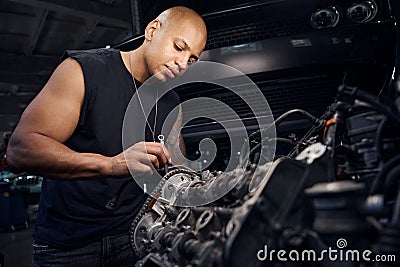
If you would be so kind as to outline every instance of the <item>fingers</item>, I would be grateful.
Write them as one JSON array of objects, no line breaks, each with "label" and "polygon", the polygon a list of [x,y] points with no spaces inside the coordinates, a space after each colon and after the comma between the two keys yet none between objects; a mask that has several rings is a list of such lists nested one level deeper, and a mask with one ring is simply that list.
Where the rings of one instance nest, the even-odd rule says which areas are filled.
[{"label": "fingers", "polygon": [[157,169],[159,169],[160,168],[160,164],[158,160],[157,156],[150,154],[148,154],[148,157],[153,166]]},{"label": "fingers", "polygon": [[151,142],[146,142],[144,143],[146,150],[147,154],[151,154],[156,156],[158,158],[159,164],[160,162],[162,167],[164,165],[167,163],[171,163],[171,157],[169,152],[161,143]]},{"label": "fingers", "polygon": [[140,173],[138,174],[151,175],[153,174],[153,170],[151,166],[144,164],[137,164],[137,166],[135,166],[135,172]]},{"label": "fingers", "polygon": [[130,174],[132,175],[153,174],[153,166],[157,169],[162,168],[166,163],[170,162],[170,155],[168,151],[162,144],[153,142],[141,142],[132,146],[123,152],[113,157],[111,161],[111,168],[110,172],[113,177],[125,177]]},{"label": "fingers", "polygon": [[170,158],[170,154],[168,150],[161,143],[151,142],[141,142],[136,144],[129,148],[124,152],[126,161],[129,166],[139,172],[138,168],[142,168],[137,165],[138,163],[146,165],[150,167],[153,166],[157,169],[161,168],[167,163],[171,162]]}]

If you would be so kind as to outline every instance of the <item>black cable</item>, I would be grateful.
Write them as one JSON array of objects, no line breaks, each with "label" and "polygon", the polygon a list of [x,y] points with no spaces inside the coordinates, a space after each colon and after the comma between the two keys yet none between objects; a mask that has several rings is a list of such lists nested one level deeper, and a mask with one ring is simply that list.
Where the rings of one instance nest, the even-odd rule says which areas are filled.
[{"label": "black cable", "polygon": [[[344,85],[340,85],[338,91],[343,100],[352,103],[357,99],[367,103],[368,104],[377,111],[387,116],[379,125],[376,140],[376,142],[382,142],[379,140],[383,139],[383,129],[386,123],[387,118],[400,125],[400,116],[392,112],[389,108],[382,104],[376,101],[376,96],[373,95],[358,89],[357,87],[351,87]],[[387,175],[396,165],[400,163],[400,154],[385,163],[375,179],[372,186],[369,193],[374,194],[378,191],[385,181]],[[378,153],[382,156],[382,148],[383,144],[379,143],[376,148]]]},{"label": "black cable", "polygon": [[249,153],[249,156],[253,155],[259,148],[260,150],[261,144],[262,143],[259,143],[251,149]]},{"label": "black cable", "polygon": [[306,111],[299,109],[294,109],[287,112],[286,112],[277,118],[277,120],[275,120],[275,124],[279,125],[280,123],[290,115],[297,113],[303,116],[312,123],[316,125],[319,124],[319,119],[315,117]]},{"label": "black cable", "polygon": [[393,190],[392,189],[395,184],[395,182],[399,180],[400,178],[400,165],[395,167],[387,174],[387,176],[385,180],[384,186],[385,192],[386,194],[389,190]]},{"label": "black cable", "polygon": [[[315,125],[311,127],[308,131],[297,143],[302,144],[300,143],[304,143],[307,140],[318,131],[322,128],[321,127],[325,125],[326,121],[327,118],[332,115],[331,110],[332,112],[331,107],[335,104],[332,104],[319,119],[320,123],[320,125]],[[296,146],[287,156],[288,158],[292,158],[295,154],[298,154],[298,146]]]},{"label": "black cable", "polygon": [[[293,145],[295,144],[292,139],[286,138],[277,137],[275,138],[268,139],[268,142],[271,142],[275,140],[279,142],[282,142]],[[254,154],[261,146],[261,143],[259,143],[251,149],[249,154],[250,156]]]},{"label": "black cable", "polygon": [[387,118],[385,117],[380,123],[378,127],[375,142],[377,156],[379,161],[382,160],[383,150],[383,131],[385,126],[387,122]]},{"label": "black cable", "polygon": [[275,138],[276,141],[292,145],[296,144],[295,143],[292,139],[288,138],[276,137],[278,138]]},{"label": "black cable", "polygon": [[399,154],[385,163],[382,168],[381,170],[375,179],[372,186],[371,187],[370,193],[372,194],[376,194],[378,190],[384,182],[387,175],[396,165],[400,163],[400,154]]},{"label": "black cable", "polygon": [[397,192],[397,197],[393,212],[393,214],[392,218],[391,223],[394,224],[398,225],[400,222],[400,185]]},{"label": "black cable", "polygon": [[367,103],[376,110],[384,114],[388,117],[393,121],[400,125],[400,117],[398,114],[394,114],[389,108],[382,104],[376,101],[376,96],[373,95],[358,89],[357,87],[350,87],[345,85],[341,85],[338,90],[340,95],[345,98],[347,97],[351,97],[353,101],[355,99],[357,99]]},{"label": "black cable", "polygon": [[253,138],[260,133],[265,131],[269,129],[273,125],[277,126],[281,123],[289,116],[297,113],[303,116],[309,121],[315,125],[319,126],[320,125],[322,124],[321,120],[312,115],[306,111],[299,109],[294,109],[286,112],[280,116],[275,120],[274,124],[267,126],[267,128],[258,130],[249,135],[249,139]]},{"label": "black cable", "polygon": [[[293,109],[295,110],[290,110],[286,112],[280,116],[275,120],[274,124],[267,126],[267,128],[258,130],[249,135],[248,140],[253,141],[252,139],[256,137],[259,137],[258,140],[253,140],[257,142],[256,146],[251,149],[249,153],[249,156],[253,155],[260,147],[262,145],[259,143],[260,139],[260,136],[257,136],[262,132],[260,131],[265,131],[267,130],[274,125],[278,126],[285,119],[289,116],[293,114],[298,113],[302,115],[308,120],[314,124],[312,128],[309,132],[314,133],[314,132],[320,130],[324,125],[325,127],[325,119],[329,113],[327,112],[319,119],[315,117],[309,113],[303,110],[299,109]],[[275,138],[271,140],[275,140],[284,142],[286,141],[282,140],[286,138]],[[306,140],[304,138],[304,136],[302,140]]]}]

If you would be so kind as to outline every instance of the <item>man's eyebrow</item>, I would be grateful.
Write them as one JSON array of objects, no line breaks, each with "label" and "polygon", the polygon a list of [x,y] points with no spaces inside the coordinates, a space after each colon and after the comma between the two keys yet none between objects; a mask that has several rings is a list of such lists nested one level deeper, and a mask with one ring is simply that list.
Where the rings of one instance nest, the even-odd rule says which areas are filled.
[{"label": "man's eyebrow", "polygon": [[[183,38],[177,38],[179,42],[180,40],[188,50],[191,51],[191,49],[189,45],[187,43]],[[196,61],[199,60],[199,57],[195,56],[197,55],[192,55],[190,56],[196,60]]]},{"label": "man's eyebrow", "polygon": [[189,51],[191,51],[191,49],[189,45],[187,43],[183,38],[178,38],[179,41],[184,42],[182,43],[186,46]]}]

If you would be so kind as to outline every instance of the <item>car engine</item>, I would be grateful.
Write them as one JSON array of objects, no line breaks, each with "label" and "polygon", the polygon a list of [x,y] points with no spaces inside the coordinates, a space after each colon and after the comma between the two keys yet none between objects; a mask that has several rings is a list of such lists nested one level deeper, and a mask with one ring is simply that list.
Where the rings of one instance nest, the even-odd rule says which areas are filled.
[{"label": "car engine", "polygon": [[[299,141],[276,136],[277,146],[282,142],[290,143],[293,147],[287,155],[276,157],[260,168],[269,169],[266,175],[262,174],[254,167],[260,159],[261,141],[260,129],[249,136],[250,152],[246,155],[250,161],[246,165],[240,164],[232,171],[197,171],[181,167],[171,167],[149,197],[132,223],[130,230],[130,241],[135,252],[141,259],[136,266],[376,266],[399,266],[394,262],[370,262],[360,259],[332,259],[311,257],[296,262],[295,252],[284,261],[275,259],[265,249],[293,251],[311,250],[320,252],[329,248],[367,250],[374,254],[393,255],[400,261],[400,193],[399,189],[400,165],[400,96],[399,84],[393,83],[393,97],[377,97],[358,88],[340,85],[335,101],[321,118],[316,118],[301,109],[287,112],[274,121],[277,128],[291,114],[298,113],[314,123]],[[187,205],[193,197],[199,198],[208,204],[200,206]],[[230,187],[229,192],[219,199],[212,201],[214,195],[218,195],[220,188]],[[189,189],[200,185],[203,189],[194,196]]]}]

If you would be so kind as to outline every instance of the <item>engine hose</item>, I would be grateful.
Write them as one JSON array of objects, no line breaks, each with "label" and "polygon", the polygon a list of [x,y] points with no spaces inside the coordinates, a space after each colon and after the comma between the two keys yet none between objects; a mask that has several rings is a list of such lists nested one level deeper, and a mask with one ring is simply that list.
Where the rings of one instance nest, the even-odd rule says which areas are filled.
[{"label": "engine hose", "polygon": [[384,127],[385,127],[387,122],[387,118],[385,117],[380,123],[377,130],[376,138],[375,143],[378,160],[382,160],[383,148],[383,133]]},{"label": "engine hose", "polygon": [[400,165],[395,167],[387,174],[384,185],[385,190],[385,194],[386,193],[391,190],[393,190],[394,185],[395,187],[395,182],[399,180],[400,176]]},{"label": "engine hose", "polygon": [[400,185],[397,192],[397,197],[393,212],[391,223],[395,225],[399,225],[400,221]]},{"label": "engine hose", "polygon": [[376,194],[377,192],[385,181],[385,179],[388,173],[396,166],[400,163],[400,154],[399,154],[385,163],[383,166],[381,170],[375,179],[372,186],[371,187],[370,194]]}]

